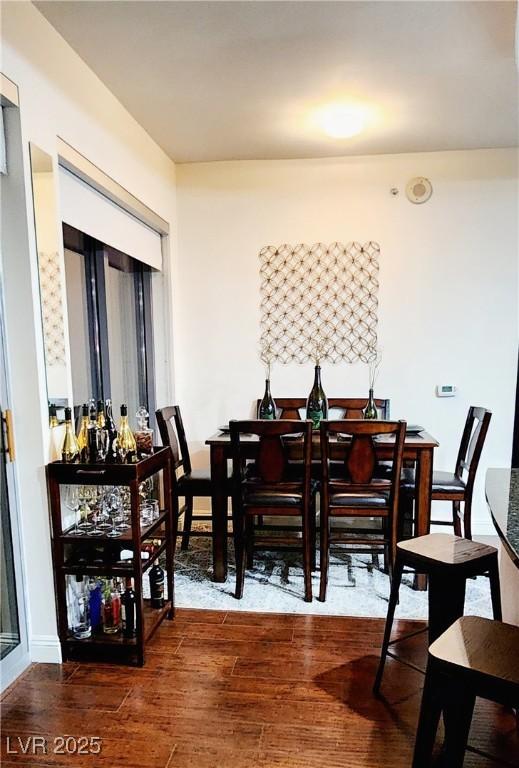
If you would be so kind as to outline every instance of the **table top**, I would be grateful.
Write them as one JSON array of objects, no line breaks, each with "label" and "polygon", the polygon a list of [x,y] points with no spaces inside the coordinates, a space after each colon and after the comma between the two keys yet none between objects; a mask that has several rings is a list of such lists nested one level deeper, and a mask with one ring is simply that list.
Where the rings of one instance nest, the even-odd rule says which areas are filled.
[{"label": "table top", "polygon": [[[414,449],[427,448],[434,448],[439,446],[439,442],[431,435],[425,431],[418,433],[407,433],[405,439],[405,447]],[[230,433],[219,431],[206,440],[206,445],[225,445],[230,443]],[[381,436],[375,439],[375,443],[381,445],[394,443],[394,436]],[[243,435],[242,440],[249,442],[254,442],[258,441],[257,435]],[[319,432],[312,436],[314,440],[319,441]]]},{"label": "table top", "polygon": [[487,469],[485,488],[486,498],[494,524],[499,535],[513,562],[519,569],[519,469],[493,469]]}]

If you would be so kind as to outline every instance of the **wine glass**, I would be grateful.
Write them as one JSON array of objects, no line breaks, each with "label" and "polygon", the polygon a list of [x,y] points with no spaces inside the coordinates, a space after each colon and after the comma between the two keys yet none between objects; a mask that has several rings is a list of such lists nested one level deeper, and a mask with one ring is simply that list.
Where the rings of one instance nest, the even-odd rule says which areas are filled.
[{"label": "wine glass", "polygon": [[111,488],[106,500],[107,505],[112,521],[112,526],[110,531],[108,531],[107,536],[115,538],[121,536],[121,531],[117,528],[117,523],[120,517],[121,511],[121,500],[116,487]]},{"label": "wine glass", "polygon": [[108,509],[108,505],[107,498],[110,491],[109,487],[103,486],[99,488],[100,494],[100,502],[98,514],[98,528],[105,532],[111,530],[112,526]]},{"label": "wine glass", "polygon": [[88,531],[88,535],[93,536],[97,536],[102,535],[103,531],[98,525],[98,520],[101,502],[101,496],[97,487],[93,487],[91,494],[91,507],[93,527]]},{"label": "wine glass", "polygon": [[80,523],[79,521],[78,526],[82,533],[88,533],[92,527],[92,524],[89,518],[90,514],[91,490],[88,486],[79,486],[78,490],[79,508]]},{"label": "wine glass", "polygon": [[73,533],[76,535],[80,535],[81,531],[79,527],[79,516],[78,514],[80,506],[79,493],[79,488],[75,485],[68,485],[65,494],[65,506],[74,513],[74,528]]}]

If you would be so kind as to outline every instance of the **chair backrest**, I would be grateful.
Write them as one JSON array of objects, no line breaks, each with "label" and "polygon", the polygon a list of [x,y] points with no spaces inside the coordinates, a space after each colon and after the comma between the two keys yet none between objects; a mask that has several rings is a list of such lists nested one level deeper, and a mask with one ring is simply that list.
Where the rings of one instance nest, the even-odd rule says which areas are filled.
[{"label": "chair backrest", "polygon": [[237,421],[231,420],[229,424],[233,459],[233,475],[235,484],[241,482],[245,465],[244,446],[245,442],[250,443],[250,435],[256,435],[259,439],[257,455],[255,461],[253,482],[268,485],[278,485],[289,484],[294,485],[294,479],[288,475],[289,462],[288,455],[288,446],[284,438],[302,436],[303,466],[303,480],[298,481],[299,485],[303,484],[309,494],[311,475],[312,428],[311,421],[285,420],[257,420]]},{"label": "chair backrest", "polygon": [[177,469],[182,466],[184,471],[188,475],[191,471],[191,464],[188,446],[179,406],[175,405],[158,409],[155,413],[160,434],[163,445],[171,448],[173,459],[173,469]]},{"label": "chair backrest", "polygon": [[[403,451],[406,429],[406,421],[337,420],[333,421],[323,420],[320,427],[322,473],[323,484],[327,485],[329,478],[329,461],[333,458],[335,467],[339,461],[343,462],[343,476],[332,481],[341,485],[345,490],[360,491],[386,489],[390,494],[390,500],[398,502]],[[392,463],[390,475],[380,479],[376,474],[377,459],[374,441],[376,437],[391,437],[395,439],[389,443],[392,449]]]},{"label": "chair backrest", "polygon": [[466,484],[468,489],[473,486],[481,454],[488,430],[492,414],[489,410],[481,407],[470,406],[461,440],[455,471],[456,476],[461,479],[464,471],[468,473]]},{"label": "chair backrest", "polygon": [[[329,412],[334,410],[338,413],[332,415],[337,418],[346,419],[361,419],[367,401],[363,398],[340,398],[330,397],[328,401]],[[274,398],[276,405],[278,419],[302,419],[301,412],[306,409],[306,398]],[[384,399],[376,398],[375,403],[380,415],[381,420],[388,420],[390,416],[390,399]],[[261,400],[258,398],[256,413],[258,413]]]}]

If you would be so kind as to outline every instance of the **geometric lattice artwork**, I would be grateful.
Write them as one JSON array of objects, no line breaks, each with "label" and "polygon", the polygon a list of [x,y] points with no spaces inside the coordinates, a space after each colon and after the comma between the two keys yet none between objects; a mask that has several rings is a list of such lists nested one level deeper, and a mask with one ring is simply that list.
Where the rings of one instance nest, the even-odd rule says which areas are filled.
[{"label": "geometric lattice artwork", "polygon": [[333,363],[344,361],[351,363],[358,361],[368,362],[374,359],[377,348],[379,245],[373,242],[344,244],[335,242],[331,244],[265,246],[260,252],[261,308],[261,334],[260,338],[261,358],[266,363],[277,361],[282,363],[326,360]]},{"label": "geometric lattice artwork", "polygon": [[64,323],[62,297],[62,287],[63,283],[59,256],[57,252],[51,253],[38,252],[38,260],[42,313],[42,317],[46,364],[50,366],[55,365],[64,365],[66,361],[65,355]]}]

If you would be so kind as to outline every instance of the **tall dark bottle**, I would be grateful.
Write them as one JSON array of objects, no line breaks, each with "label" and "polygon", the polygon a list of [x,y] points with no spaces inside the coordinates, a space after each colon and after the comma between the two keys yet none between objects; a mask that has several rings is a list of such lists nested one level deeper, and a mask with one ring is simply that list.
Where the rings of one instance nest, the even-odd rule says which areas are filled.
[{"label": "tall dark bottle", "polygon": [[97,422],[97,412],[93,401],[90,406],[89,419],[87,427],[87,460],[91,463],[96,463],[98,460],[99,438],[99,428]]},{"label": "tall dark bottle", "polygon": [[328,418],[328,404],[327,399],[322,387],[321,380],[321,370],[319,365],[315,365],[314,383],[312,389],[307,399],[306,418],[312,421],[313,425],[313,429],[318,429],[320,425],[321,420]]},{"label": "tall dark bottle", "polygon": [[135,636],[136,630],[136,599],[132,584],[131,578],[126,578],[126,586],[125,591],[121,597],[122,636],[126,638],[131,638]]},{"label": "tall dark bottle", "polygon": [[270,389],[270,379],[266,379],[265,384],[265,391],[262,399],[259,405],[258,412],[258,418],[264,420],[274,420],[276,417],[276,404],[272,397]]},{"label": "tall dark bottle", "polygon": [[117,436],[117,427],[113,415],[113,408],[111,399],[107,399],[105,403],[105,428],[108,433],[108,447],[106,460],[109,462],[115,460],[115,443]]},{"label": "tall dark bottle", "polygon": [[149,575],[151,606],[153,608],[162,608],[164,605],[164,571],[157,562],[150,570]]}]

